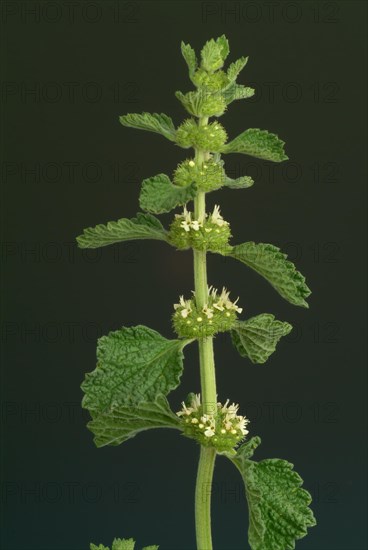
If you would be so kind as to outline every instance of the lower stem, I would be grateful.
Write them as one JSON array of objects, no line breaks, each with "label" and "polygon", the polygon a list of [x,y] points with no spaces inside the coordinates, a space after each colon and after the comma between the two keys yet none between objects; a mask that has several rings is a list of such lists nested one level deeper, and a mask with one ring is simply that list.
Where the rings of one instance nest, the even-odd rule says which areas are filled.
[{"label": "lower stem", "polygon": [[211,519],[211,504],[212,482],[216,453],[215,448],[201,446],[200,456],[197,475],[195,498],[196,537],[198,550],[212,550]]}]

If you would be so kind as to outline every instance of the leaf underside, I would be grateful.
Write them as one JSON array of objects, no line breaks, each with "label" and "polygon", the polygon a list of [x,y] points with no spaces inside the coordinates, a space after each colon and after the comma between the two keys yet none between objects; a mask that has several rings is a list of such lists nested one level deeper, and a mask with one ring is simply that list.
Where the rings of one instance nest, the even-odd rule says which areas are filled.
[{"label": "leaf underside", "polygon": [[229,178],[231,177],[226,177],[224,182],[224,186],[227,187],[234,189],[243,189],[248,188],[254,185],[254,180],[249,176],[242,176],[240,177],[235,179]]},{"label": "leaf underside", "polygon": [[92,420],[87,425],[89,429],[95,436],[94,441],[97,447],[102,447],[108,445],[116,446],[133,437],[142,431],[154,428],[173,428],[180,429],[178,417],[171,411],[166,397],[162,395],[158,395],[154,401],[148,402],[142,402],[135,406],[118,406],[110,408],[104,412],[95,414],[92,412]]},{"label": "leaf underside", "polygon": [[244,321],[238,321],[231,333],[232,340],[234,345],[242,357],[246,357],[250,359],[252,363],[261,364],[265,363],[271,354],[275,351],[278,341],[292,330],[292,326],[289,323],[276,320],[272,314],[261,314]]},{"label": "leaf underside", "polygon": [[[246,87],[235,83],[232,83],[223,93],[224,99],[228,105],[236,100],[245,99],[252,97],[255,93],[254,89],[250,87]],[[228,152],[233,152],[232,150]]]}]

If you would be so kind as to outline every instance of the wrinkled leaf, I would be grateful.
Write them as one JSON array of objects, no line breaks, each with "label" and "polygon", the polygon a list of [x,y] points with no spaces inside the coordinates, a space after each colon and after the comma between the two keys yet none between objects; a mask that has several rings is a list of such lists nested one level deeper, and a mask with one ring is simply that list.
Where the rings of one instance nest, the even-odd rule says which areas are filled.
[{"label": "wrinkled leaf", "polygon": [[234,189],[243,189],[251,187],[254,183],[254,180],[249,176],[241,176],[241,177],[234,179],[227,177],[226,177],[224,182],[224,186],[227,187]]},{"label": "wrinkled leaf", "polygon": [[135,406],[124,406],[124,405],[112,407],[103,412],[92,413],[93,420],[88,423],[88,428],[95,436],[94,441],[97,447],[102,447],[108,445],[116,446],[135,436],[139,433],[146,430],[154,428],[173,428],[180,429],[180,424],[177,416],[170,409],[167,399],[162,395],[158,395],[153,402],[142,402]]},{"label": "wrinkled leaf", "polygon": [[109,245],[114,243],[131,240],[146,239],[167,240],[167,233],[159,220],[150,214],[138,213],[136,217],[131,219],[123,218],[116,221],[109,221],[106,225],[100,224],[94,227],[84,229],[83,234],[77,237],[77,243],[80,248],[95,248]]},{"label": "wrinkled leaf", "polygon": [[173,184],[168,176],[164,174],[159,174],[155,176],[147,179],[142,182],[142,187],[139,199],[140,206],[143,210],[157,214],[168,212],[177,207],[186,204],[188,201],[193,199],[196,193],[196,188],[194,184],[183,187],[177,186]]},{"label": "wrinkled leaf", "polygon": [[189,74],[190,78],[193,75],[197,68],[197,62],[196,55],[194,49],[189,45],[191,44],[186,44],[183,42],[181,42],[181,51],[184,58],[187,64],[189,70]]},{"label": "wrinkled leaf", "polygon": [[166,394],[176,387],[179,383],[183,368],[183,347],[191,340],[167,340],[156,331],[141,325],[134,327],[124,327],[107,335],[102,337],[98,340],[97,355],[97,366],[95,370],[87,374],[81,387],[85,394],[83,399],[82,406],[91,412],[98,411],[103,412],[109,409],[123,405],[136,405],[143,401],[153,401],[159,393]]},{"label": "wrinkled leaf", "polygon": [[271,354],[275,351],[278,341],[284,336],[290,333],[292,327],[289,323],[276,320],[272,314],[262,314],[243,321],[238,321],[231,333],[233,343],[241,356],[249,358],[252,363],[261,364],[265,363]]},{"label": "wrinkled leaf", "polygon": [[175,141],[175,137],[176,131],[172,119],[165,114],[152,113],[143,112],[142,114],[130,113],[119,117],[120,123],[125,126],[137,129],[151,131],[162,135],[171,141]]},{"label": "wrinkled leaf", "polygon": [[300,487],[303,482],[301,478],[293,469],[293,465],[285,460],[279,459],[267,459],[257,462],[249,459],[260,442],[260,438],[254,438],[239,448],[235,456],[228,456],[238,469],[244,481],[249,510],[249,519],[248,540],[252,550],[293,550],[295,546],[295,541],[307,535],[307,528],[314,526],[316,522],[312,510],[308,507],[312,500],[309,493]]},{"label": "wrinkled leaf", "polygon": [[287,255],[281,252],[279,248],[270,244],[247,242],[239,245],[234,246],[228,255],[242,262],[265,278],[275,289],[280,295],[292,304],[305,307],[309,307],[305,299],[312,293],[306,284],[304,276],[296,270],[295,266],[291,261],[287,260]]},{"label": "wrinkled leaf", "polygon": [[284,151],[284,141],[280,140],[277,135],[270,133],[265,130],[250,128],[225,145],[222,150],[223,153],[239,153],[262,159],[276,162],[280,162],[288,159],[288,158]]}]

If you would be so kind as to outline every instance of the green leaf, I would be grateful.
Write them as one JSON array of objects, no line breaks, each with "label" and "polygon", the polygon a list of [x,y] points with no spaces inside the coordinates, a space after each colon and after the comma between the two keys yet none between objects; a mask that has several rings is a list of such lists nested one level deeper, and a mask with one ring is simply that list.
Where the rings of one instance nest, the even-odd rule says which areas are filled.
[{"label": "green leaf", "polygon": [[194,49],[189,45],[191,44],[185,44],[182,40],[181,45],[181,51],[184,58],[187,64],[189,70],[189,74],[190,78],[193,75],[197,68],[197,60],[196,55]]},{"label": "green leaf", "polygon": [[216,40],[212,39],[207,42],[204,46],[201,52],[201,65],[204,70],[211,72],[221,68],[229,53],[229,44],[224,34]]},{"label": "green leaf", "polygon": [[247,57],[241,57],[241,58],[230,64],[227,71],[227,76],[230,82],[234,82],[237,78],[240,73],[247,63],[249,58]]},{"label": "green leaf", "polygon": [[120,123],[124,126],[142,130],[146,130],[158,133],[164,136],[171,141],[175,141],[175,137],[176,131],[172,119],[165,114],[152,113],[143,112],[142,114],[132,113],[120,116],[119,119]]},{"label": "green leaf", "polygon": [[196,193],[196,188],[194,183],[185,187],[180,187],[173,184],[167,175],[163,174],[159,174],[155,176],[147,179],[142,182],[142,189],[140,194],[139,201],[141,208],[146,211],[158,214],[168,212],[178,206],[186,204],[188,201],[193,199]]},{"label": "green leaf", "polygon": [[304,300],[312,293],[306,284],[303,274],[297,271],[295,265],[287,259],[287,255],[281,252],[279,248],[270,244],[249,242],[235,246],[227,254],[248,266],[265,278],[275,289],[280,295],[292,304],[309,308],[308,303]]},{"label": "green leaf", "polygon": [[314,526],[316,522],[312,510],[308,507],[312,500],[309,493],[300,487],[303,482],[301,478],[293,469],[293,464],[281,459],[268,459],[257,462],[249,459],[260,442],[259,437],[252,440],[239,448],[235,456],[228,456],[238,469],[244,481],[249,510],[249,519],[248,540],[252,550],[293,550],[295,546],[295,541],[307,535],[307,528]]},{"label": "green leaf", "polygon": [[290,333],[292,327],[289,323],[276,320],[272,314],[262,314],[257,316],[250,318],[245,321],[238,321],[231,333],[233,343],[242,357],[246,357],[250,359],[252,363],[261,364],[265,363],[269,357],[275,350],[277,344],[281,337]]},{"label": "green leaf", "polygon": [[197,116],[201,116],[201,111],[203,104],[204,95],[199,90],[190,92],[184,94],[180,91],[175,91],[175,95],[180,102],[187,111],[191,114]]},{"label": "green leaf", "polygon": [[108,222],[106,225],[100,224],[94,227],[84,229],[83,234],[76,238],[79,248],[95,248],[109,245],[115,243],[129,240],[146,239],[167,240],[167,233],[159,220],[151,214],[138,213],[136,217],[131,219],[123,218],[116,221]]},{"label": "green leaf", "polygon": [[180,424],[177,416],[171,411],[166,397],[162,395],[158,395],[153,402],[142,402],[135,406],[126,406],[122,405],[110,408],[103,412],[92,413],[93,419],[87,425],[89,429],[95,436],[94,441],[97,447],[102,447],[108,445],[116,446],[135,436],[139,433],[146,430],[154,428],[173,428],[180,429]]},{"label": "green leaf", "polygon": [[192,340],[168,340],[155,331],[142,325],[134,327],[124,327],[107,335],[102,337],[98,340],[97,355],[97,366],[95,370],[87,374],[81,387],[85,394],[83,399],[82,406],[90,411],[92,415],[96,411],[104,412],[108,409],[124,405],[136,405],[141,402],[153,401],[159,393],[165,394],[178,386],[183,368],[183,347]]},{"label": "green leaf", "polygon": [[234,179],[227,177],[226,177],[223,185],[230,188],[235,189],[244,189],[253,186],[254,182],[254,180],[249,176],[244,176]]},{"label": "green leaf", "polygon": [[225,61],[228,56],[230,52],[230,49],[228,40],[225,35],[221,35],[217,40],[216,42],[219,48],[220,48],[220,52],[223,60]]},{"label": "green leaf", "polygon": [[258,158],[276,162],[280,162],[288,159],[288,158],[284,151],[284,141],[280,140],[277,135],[270,133],[265,130],[250,128],[225,145],[222,150],[223,153],[240,153],[249,155]]},{"label": "green leaf", "polygon": [[[134,550],[135,546],[135,542],[132,538],[130,539],[114,539],[112,546],[112,550]],[[97,546],[91,543],[90,548],[90,550],[109,550],[109,548],[102,545]],[[152,546],[145,547],[141,550],[158,550],[160,546],[154,545]]]},{"label": "green leaf", "polygon": [[[222,93],[226,103],[228,105],[235,100],[246,99],[253,96],[255,92],[253,88],[233,83],[227,88]],[[228,151],[231,152],[243,152],[241,151]]]}]

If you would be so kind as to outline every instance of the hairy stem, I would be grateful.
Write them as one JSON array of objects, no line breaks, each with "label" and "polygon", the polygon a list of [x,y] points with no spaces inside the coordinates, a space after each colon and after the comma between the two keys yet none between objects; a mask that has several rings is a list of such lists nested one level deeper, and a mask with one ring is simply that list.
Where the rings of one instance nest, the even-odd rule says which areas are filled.
[{"label": "hairy stem", "polygon": [[[196,533],[198,550],[212,550],[211,523],[211,504],[212,482],[216,452],[214,448],[201,446],[196,485],[195,500]],[[198,340],[199,348],[200,375],[201,385],[201,395],[204,413],[210,414],[215,412],[217,399],[213,343],[213,337],[207,337]],[[196,303],[199,310],[206,304],[208,295],[206,255],[206,251],[194,250],[194,274]],[[205,193],[199,191],[194,201],[194,211],[195,219],[204,220],[205,214]],[[208,157],[207,151],[196,150],[195,162],[200,166]],[[205,125],[209,122],[207,118],[203,118],[199,120],[199,125]]]},{"label": "hairy stem", "polygon": [[196,528],[197,550],[212,550],[211,521],[211,504],[212,482],[216,452],[215,448],[201,446],[200,456],[197,475],[195,498],[195,508]]}]

